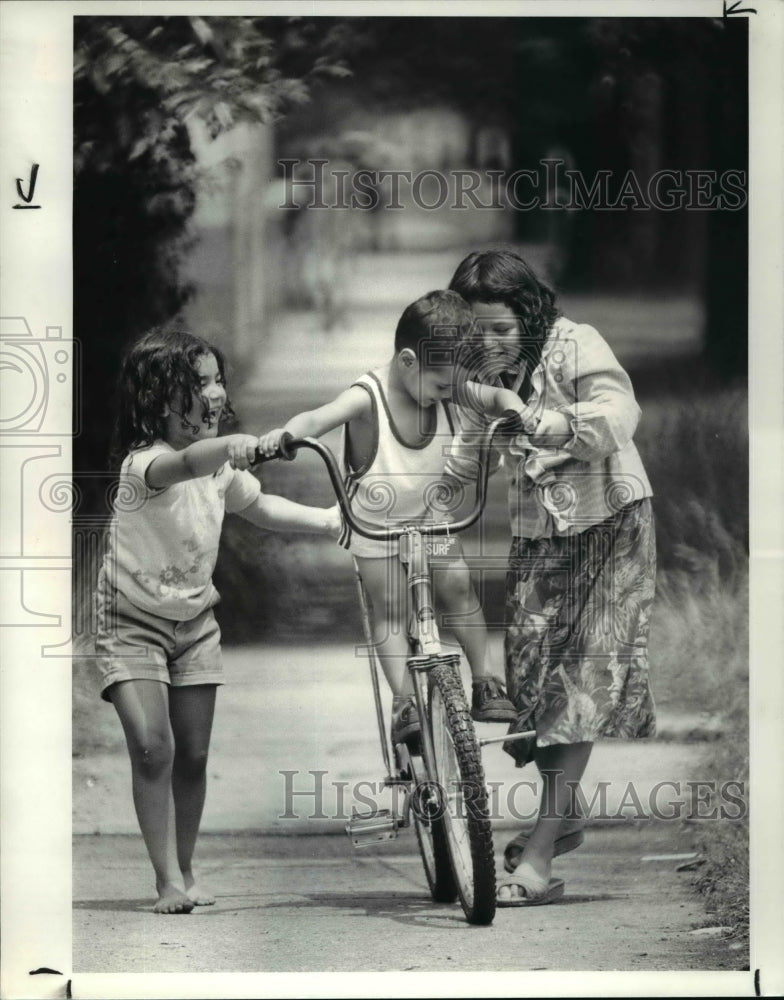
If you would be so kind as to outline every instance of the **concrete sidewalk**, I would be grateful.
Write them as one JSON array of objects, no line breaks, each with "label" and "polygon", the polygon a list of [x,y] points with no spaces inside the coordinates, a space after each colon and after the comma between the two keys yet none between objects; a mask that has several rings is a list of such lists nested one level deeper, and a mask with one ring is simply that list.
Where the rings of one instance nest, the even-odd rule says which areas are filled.
[{"label": "concrete sidewalk", "polygon": [[[683,832],[670,823],[634,829],[589,830],[580,851],[555,860],[554,873],[566,881],[566,895],[553,905],[526,909],[499,909],[491,928],[468,926],[459,904],[433,904],[411,830],[392,843],[355,851],[344,837],[204,836],[197,848],[200,875],[218,897],[215,906],[197,908],[186,918],[152,916],[152,873],[139,837],[78,837],[74,839],[73,997],[116,994],[83,992],[83,973],[319,973],[318,985],[301,983],[289,993],[275,978],[257,986],[258,992],[237,993],[230,977],[208,991],[168,992],[166,996],[586,996],[754,996],[744,944],[724,941],[690,886],[695,873],[678,872],[672,854],[682,849]],[[641,979],[625,992],[585,991],[590,971],[636,971]],[[376,982],[330,981],[330,974],[400,973],[399,977]],[[560,982],[561,992],[538,992],[550,982],[547,973],[583,970],[571,980]],[[121,996],[157,996],[146,982],[135,992],[130,977]],[[416,973],[441,973],[436,983],[417,980]],[[645,979],[643,972],[661,972],[659,980]],[[449,973],[468,978],[446,983]]]},{"label": "concrete sidewalk", "polygon": [[[550,907],[499,910],[491,929],[469,927],[458,904],[436,905],[429,896],[413,830],[403,829],[396,840],[355,851],[343,831],[355,800],[366,808],[383,773],[366,660],[351,646],[299,646],[236,647],[225,651],[228,683],[220,690],[205,815],[195,857],[200,879],[217,896],[216,906],[196,908],[187,920],[152,916],[152,873],[132,808],[129,767],[119,725],[109,704],[97,706],[102,733],[114,739],[113,749],[74,760],[74,833],[104,835],[73,837],[73,996],[92,996],[82,974],[187,973],[319,973],[319,990],[302,981],[295,995],[320,995],[334,973],[400,973],[358,993],[345,992],[347,980],[335,980],[336,995],[536,996],[546,974],[574,973],[548,995],[584,995],[586,971],[659,972],[661,980],[639,979],[637,991],[595,995],[754,995],[746,945],[725,940],[692,887],[696,872],[676,870],[681,859],[694,856],[694,830],[681,823],[641,819],[592,822],[581,850],[555,860],[553,874],[566,880],[566,896]],[[684,782],[699,776],[699,760],[707,744],[685,739],[696,720],[687,720],[679,733],[665,717],[670,739],[596,745],[584,785],[589,798],[601,782],[606,783],[605,815],[649,812],[651,791],[662,781]],[[516,769],[498,745],[484,748],[485,776],[494,787],[496,862],[510,833],[535,806],[535,768]],[[222,985],[189,986],[188,996],[241,995]],[[282,995],[275,979],[246,996]],[[417,973],[440,973],[438,982],[418,986]],[[448,972],[462,976],[442,994]],[[137,996],[156,996],[146,979]],[[388,807],[391,793],[385,791],[376,804]],[[480,731],[490,735],[502,728],[484,725]]]},{"label": "concrete sidewalk", "polygon": [[[368,668],[364,655],[352,646],[264,646],[225,649],[227,683],[219,692],[208,776],[208,792],[202,828],[204,834],[237,831],[286,834],[341,833],[355,803],[364,811],[372,803],[384,809],[391,805],[391,791],[377,791],[384,774]],[[706,748],[698,739],[701,720],[665,718],[659,720],[663,738],[644,741],[604,741],[595,746],[583,784],[588,801],[603,788],[604,804],[594,808],[603,816],[636,821],[660,808],[670,812],[682,801],[685,815],[691,793],[687,781],[700,778],[699,761]],[[119,722],[109,704],[96,706],[100,726],[113,742],[112,750],[78,756],[73,763],[73,831],[78,834],[137,834],[138,828],[131,800],[130,771]],[[497,744],[483,748],[486,777],[494,791],[491,802],[496,826],[519,827],[535,813],[537,772],[533,765],[519,770]],[[477,726],[480,736],[502,735],[504,727],[485,724]],[[676,784],[658,789],[662,781]]]}]

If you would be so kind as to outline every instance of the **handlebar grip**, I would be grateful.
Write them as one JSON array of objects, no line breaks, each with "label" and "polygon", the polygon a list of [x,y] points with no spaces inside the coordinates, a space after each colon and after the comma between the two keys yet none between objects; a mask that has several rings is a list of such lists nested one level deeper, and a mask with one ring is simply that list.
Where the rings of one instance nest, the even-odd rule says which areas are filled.
[{"label": "handlebar grip", "polygon": [[290,433],[284,432],[280,439],[278,446],[275,453],[269,456],[262,454],[258,448],[256,450],[256,457],[253,464],[261,464],[269,461],[278,460],[292,461],[296,455],[296,450],[290,447],[294,439]]}]

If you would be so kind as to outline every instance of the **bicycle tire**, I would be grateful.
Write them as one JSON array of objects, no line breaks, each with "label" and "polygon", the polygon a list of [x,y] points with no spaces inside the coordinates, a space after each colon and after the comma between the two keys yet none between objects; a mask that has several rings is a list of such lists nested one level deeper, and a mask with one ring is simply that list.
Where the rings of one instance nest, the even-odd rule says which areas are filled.
[{"label": "bicycle tire", "polygon": [[443,802],[437,786],[433,787],[430,782],[421,782],[412,761],[410,765],[412,787],[410,809],[428,886],[433,901],[440,903],[454,903],[458,897],[458,891],[454,876],[448,845],[445,821],[443,814]]},{"label": "bicycle tire", "polygon": [[444,828],[455,882],[463,911],[470,924],[487,925],[493,921],[496,909],[496,886],[494,854],[486,785],[480,750],[457,667],[453,661],[437,664],[428,674],[429,702],[436,778],[445,795]]}]

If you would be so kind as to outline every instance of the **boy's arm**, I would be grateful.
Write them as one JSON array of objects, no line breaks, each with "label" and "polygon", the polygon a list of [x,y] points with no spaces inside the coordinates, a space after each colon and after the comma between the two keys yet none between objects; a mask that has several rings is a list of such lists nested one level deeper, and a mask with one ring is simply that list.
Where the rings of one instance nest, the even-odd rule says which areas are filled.
[{"label": "boy's arm", "polygon": [[291,434],[294,438],[311,437],[319,437],[325,433],[354,419],[360,418],[370,412],[371,402],[368,393],[360,386],[352,386],[330,402],[316,409],[301,413],[290,419],[283,428],[278,428],[261,436],[258,447],[267,456],[273,455],[278,447],[283,432]]},{"label": "boy's arm", "polygon": [[524,403],[514,391],[501,387],[490,386],[477,383],[469,383],[469,390],[483,412],[492,417],[498,417],[511,410],[520,413],[523,418],[524,430],[530,442],[536,446],[557,446],[571,439],[572,433],[569,419],[563,414],[554,410],[544,409],[535,411]]},{"label": "boy's arm", "polygon": [[161,454],[152,459],[146,470],[145,479],[148,486],[154,489],[162,489],[180,482],[212,474],[227,461],[236,469],[248,469],[255,458],[255,452],[259,442],[255,436],[243,434],[233,434],[225,437],[196,442],[180,450]]},{"label": "boy's arm", "polygon": [[322,533],[337,537],[341,529],[340,515],[337,506],[329,508],[312,507],[300,504],[277,495],[260,493],[250,505],[237,512],[242,517],[258,527],[273,530]]},{"label": "boy's arm", "polygon": [[513,390],[502,387],[470,381],[466,381],[460,388],[460,395],[457,401],[471,412],[477,414],[488,422],[507,413],[511,410],[522,412],[530,410]]}]

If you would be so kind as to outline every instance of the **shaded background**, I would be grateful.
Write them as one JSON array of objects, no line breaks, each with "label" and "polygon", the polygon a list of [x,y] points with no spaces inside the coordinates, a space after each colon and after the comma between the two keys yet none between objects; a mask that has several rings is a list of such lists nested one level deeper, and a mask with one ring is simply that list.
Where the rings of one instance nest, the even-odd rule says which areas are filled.
[{"label": "shaded background", "polygon": [[[748,26],[743,18],[404,18],[76,17],[75,26],[74,326],[86,361],[81,396],[83,430],[75,441],[75,472],[82,504],[75,513],[75,632],[90,641],[89,596],[106,506],[110,421],[106,404],[124,346],[154,323],[180,322],[223,347],[231,361],[230,388],[243,429],[258,433],[324,401],[390,355],[394,327],[403,306],[432,288],[445,287],[464,253],[494,243],[517,244],[554,288],[567,317],[597,326],[631,374],[644,414],[636,439],[654,487],[660,570],[650,649],[657,703],[718,717],[727,739],[712,757],[723,780],[746,773],[748,481],[746,394],[748,241],[746,210],[600,211],[422,210],[404,196],[402,209],[316,211],[281,207],[290,197],[278,159],[325,158],[328,170],[537,170],[543,158],[559,158],[589,181],[598,170],[612,171],[611,191],[631,169],[643,185],[656,170],[747,170]],[[224,598],[217,610],[226,643],[355,641],[361,635],[350,558],[329,541],[261,532],[235,518],[227,519],[215,581]],[[509,544],[503,477],[496,477],[483,523],[466,542],[470,551],[499,557],[499,568],[477,579],[490,624],[502,622],[503,559]],[[329,485],[310,454],[291,464],[264,466],[263,488],[312,503],[331,504]],[[76,717],[95,696],[88,663],[76,660]]]}]

